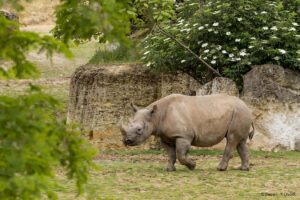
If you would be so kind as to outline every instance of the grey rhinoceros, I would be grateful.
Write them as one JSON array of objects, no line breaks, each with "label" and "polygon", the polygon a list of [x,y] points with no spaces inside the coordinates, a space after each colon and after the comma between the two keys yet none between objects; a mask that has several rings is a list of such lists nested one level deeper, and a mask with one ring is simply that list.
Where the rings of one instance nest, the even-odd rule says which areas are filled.
[{"label": "grey rhinoceros", "polygon": [[[134,113],[134,118],[126,127],[120,119],[120,127],[123,137],[123,144],[133,146],[140,144],[152,135],[154,135],[160,138],[163,146],[169,156],[168,164],[165,168],[166,171],[175,171],[176,154],[181,164],[185,165],[192,170],[196,167],[196,163],[189,158],[187,154],[191,146],[204,147],[210,147],[220,142],[224,138],[228,139],[222,159],[217,169],[222,171],[227,170],[228,162],[233,156],[236,148],[241,158],[242,163],[239,170],[249,170],[249,161],[250,153],[246,142],[249,137],[251,140],[254,134],[254,129],[251,112],[244,102],[236,97],[221,94],[201,96],[189,96],[174,94],[165,97],[151,104],[143,109],[138,109],[135,105],[131,104]],[[252,124],[252,131],[250,131]]]}]

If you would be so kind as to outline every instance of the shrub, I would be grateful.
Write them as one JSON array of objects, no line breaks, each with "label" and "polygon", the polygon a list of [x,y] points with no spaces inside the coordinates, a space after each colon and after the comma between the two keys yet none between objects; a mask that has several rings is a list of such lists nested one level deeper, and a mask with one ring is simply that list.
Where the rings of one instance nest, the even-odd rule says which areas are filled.
[{"label": "shrub", "polygon": [[82,192],[84,184],[87,180],[89,170],[93,165],[92,156],[95,155],[95,150],[91,148],[87,141],[80,137],[80,132],[72,131],[72,127],[66,125],[65,121],[57,120],[54,112],[61,108],[61,104],[57,100],[50,96],[41,92],[36,86],[31,86],[32,88],[30,93],[16,97],[0,96],[0,199],[31,199],[46,199],[45,196],[51,199],[55,199],[56,195],[52,188],[57,187],[55,170],[62,169],[66,170],[68,178],[75,178],[78,191]]},{"label": "shrub", "polygon": [[[229,0],[210,0],[206,1],[206,5],[201,10],[197,1],[188,0],[177,5],[178,19],[169,23],[164,25],[164,29],[183,42],[192,50],[224,76],[233,79],[242,88],[242,76],[249,71],[253,65],[270,63],[280,65],[284,67],[296,70],[300,70],[300,26],[297,22],[299,18],[299,14],[294,11],[298,9],[297,4],[290,3],[283,7],[283,2],[278,0],[274,1],[257,0],[245,1],[239,0],[235,1]],[[180,71],[190,75],[200,82],[204,82],[210,79],[214,76],[196,59],[173,41],[164,35],[157,31],[152,35],[148,36],[144,42],[145,49],[143,60],[155,71],[175,72]]]},{"label": "shrub", "polygon": [[93,64],[110,63],[129,62],[134,62],[138,60],[140,56],[139,55],[137,46],[121,45],[109,45],[109,48],[102,47],[98,49],[91,59],[90,58],[89,64]]}]

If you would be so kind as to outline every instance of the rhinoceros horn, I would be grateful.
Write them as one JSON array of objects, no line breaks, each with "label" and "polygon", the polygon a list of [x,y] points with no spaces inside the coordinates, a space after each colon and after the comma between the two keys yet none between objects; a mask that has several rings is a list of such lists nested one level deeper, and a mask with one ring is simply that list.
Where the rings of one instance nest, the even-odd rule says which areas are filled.
[{"label": "rhinoceros horn", "polygon": [[127,133],[126,132],[126,126],[124,126],[123,122],[123,118],[121,118],[119,122],[119,126],[122,133],[123,134]]}]

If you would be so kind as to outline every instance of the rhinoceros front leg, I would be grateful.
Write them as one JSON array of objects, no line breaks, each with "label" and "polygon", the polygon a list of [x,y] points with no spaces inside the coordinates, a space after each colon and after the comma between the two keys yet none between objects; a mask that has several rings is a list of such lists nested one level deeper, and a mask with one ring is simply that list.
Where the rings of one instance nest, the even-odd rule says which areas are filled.
[{"label": "rhinoceros front leg", "polygon": [[168,156],[168,165],[163,169],[166,171],[176,171],[176,169],[174,165],[176,161],[176,154],[175,147],[173,146],[171,146],[163,142],[162,141],[162,145],[166,152],[167,152]]},{"label": "rhinoceros front leg", "polygon": [[177,157],[181,164],[185,165],[191,170],[195,169],[196,163],[189,158],[188,159],[188,154],[191,144],[187,139],[182,138],[178,138],[177,140],[176,138],[176,149]]}]

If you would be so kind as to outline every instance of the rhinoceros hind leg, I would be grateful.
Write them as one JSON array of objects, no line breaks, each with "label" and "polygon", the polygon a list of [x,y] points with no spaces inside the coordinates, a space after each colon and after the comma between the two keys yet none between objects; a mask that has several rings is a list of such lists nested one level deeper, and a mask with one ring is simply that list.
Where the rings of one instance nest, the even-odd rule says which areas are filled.
[{"label": "rhinoceros hind leg", "polygon": [[221,161],[218,167],[216,168],[220,171],[226,171],[227,167],[228,167],[228,163],[231,158],[233,158],[234,154],[234,150],[236,149],[236,144],[235,142],[231,142],[227,141],[227,142],[223,156]]},{"label": "rhinoceros hind leg", "polygon": [[187,140],[183,138],[178,138],[176,141],[176,151],[178,159],[179,160],[181,164],[185,165],[191,170],[193,170],[195,168],[196,164],[194,161],[189,158],[188,157],[188,152],[190,148],[191,145],[190,141]]},{"label": "rhinoceros hind leg", "polygon": [[237,150],[241,159],[242,163],[242,165],[237,169],[242,170],[247,170],[248,172],[249,168],[249,159],[251,154],[249,150],[246,142],[247,140],[247,138],[243,140],[237,145]]},{"label": "rhinoceros hind leg", "polygon": [[168,156],[168,165],[163,169],[166,171],[176,171],[176,169],[174,165],[176,161],[176,154],[175,147],[173,146],[171,146],[163,142],[162,141],[162,145],[166,152],[167,152]]}]

